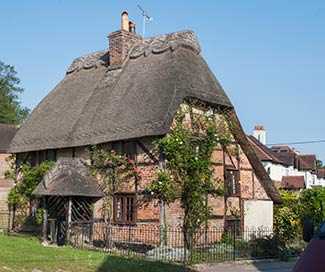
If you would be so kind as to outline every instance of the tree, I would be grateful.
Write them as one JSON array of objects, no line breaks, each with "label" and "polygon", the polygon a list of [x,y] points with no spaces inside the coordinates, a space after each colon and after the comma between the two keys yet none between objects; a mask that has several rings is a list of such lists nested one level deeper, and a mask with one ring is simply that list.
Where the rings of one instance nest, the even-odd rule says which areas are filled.
[{"label": "tree", "polygon": [[9,124],[19,124],[23,122],[27,117],[30,111],[27,107],[22,107],[18,99],[18,95],[24,91],[17,85],[21,82],[16,76],[17,72],[15,71],[13,66],[7,65],[0,60],[0,123]]},{"label": "tree", "polygon": [[317,164],[317,168],[320,169],[321,168],[325,168],[325,166],[324,166],[322,161],[317,159],[316,164]]}]

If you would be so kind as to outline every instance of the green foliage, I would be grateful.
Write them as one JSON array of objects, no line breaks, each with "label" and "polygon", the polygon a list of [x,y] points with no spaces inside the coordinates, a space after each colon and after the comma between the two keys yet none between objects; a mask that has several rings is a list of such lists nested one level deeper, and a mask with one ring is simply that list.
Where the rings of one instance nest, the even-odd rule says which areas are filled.
[{"label": "green foliage", "polygon": [[18,102],[18,95],[23,92],[23,89],[17,86],[20,81],[16,76],[16,72],[13,66],[7,65],[0,61],[0,123],[9,124],[18,124],[23,122],[27,117],[29,113],[29,109],[21,106],[20,102]]},{"label": "green foliage", "polygon": [[199,135],[194,135],[191,130],[184,123],[184,119],[186,115],[191,109],[191,104],[180,109],[177,113],[174,124],[169,134],[165,137],[156,142],[157,147],[167,160],[169,169],[162,173],[158,173],[157,180],[151,186],[152,192],[170,202],[176,200],[176,195],[180,197],[181,202],[184,209],[184,219],[183,224],[184,228],[185,240],[189,246],[193,243],[194,235],[195,230],[200,227],[202,223],[206,222],[210,215],[210,207],[206,204],[207,195],[220,195],[224,193],[223,183],[220,179],[213,177],[213,170],[211,158],[214,148],[218,143],[229,144],[231,139],[230,130],[225,128],[225,119],[216,120],[214,114],[207,114],[214,111],[209,108],[204,108],[204,113],[199,116],[198,123],[193,125],[199,130]]},{"label": "green foliage", "polygon": [[174,202],[177,196],[177,189],[176,191],[173,185],[173,178],[171,174],[170,176],[168,171],[163,171],[165,172],[158,172],[157,175],[157,180],[154,181],[150,184],[149,189],[152,195],[155,195],[162,199],[168,203]]},{"label": "green foliage", "polygon": [[300,223],[298,215],[294,212],[294,210],[288,207],[280,207],[274,215],[274,219],[275,233],[285,241],[289,241],[292,240],[298,236],[299,224]]},{"label": "green foliage", "polygon": [[282,260],[288,260],[288,252],[286,248],[286,245],[282,237],[275,235],[267,235],[269,236],[257,237],[256,237],[249,241],[249,246],[251,250],[251,256],[253,257],[257,257],[261,256],[270,257]]},{"label": "green foliage", "polygon": [[[325,188],[311,188],[313,189],[308,189],[304,190],[300,197],[299,202],[299,215],[301,219],[302,222],[309,219],[313,220],[314,224],[319,227],[324,219],[325,211]],[[323,203],[324,207],[321,206]]]},{"label": "green foliage", "polygon": [[317,163],[317,168],[320,169],[321,168],[325,168],[325,166],[324,166],[322,161],[318,159],[317,158],[316,165]]},{"label": "green foliage", "polygon": [[43,221],[43,208],[38,208],[36,212],[36,214],[35,219],[37,224],[41,224]]},{"label": "green foliage", "polygon": [[[36,187],[42,179],[48,170],[50,170],[54,164],[54,162],[44,162],[39,165],[34,167],[30,167],[29,165],[23,165],[21,169],[22,180],[20,182],[16,183],[14,187],[10,191],[8,197],[8,204],[13,205],[22,209],[24,209],[29,206],[31,194]],[[11,173],[7,173],[8,176],[13,175],[12,171]]]},{"label": "green foliage", "polygon": [[284,204],[274,206],[274,223],[275,231],[277,235],[283,238],[286,243],[292,242],[296,238],[301,239],[302,227],[304,220],[312,220],[317,228],[323,221],[325,217],[325,206],[322,208],[322,202],[325,205],[325,188],[310,188],[312,189],[307,189],[299,193],[295,192],[289,192],[281,191],[281,196]]}]

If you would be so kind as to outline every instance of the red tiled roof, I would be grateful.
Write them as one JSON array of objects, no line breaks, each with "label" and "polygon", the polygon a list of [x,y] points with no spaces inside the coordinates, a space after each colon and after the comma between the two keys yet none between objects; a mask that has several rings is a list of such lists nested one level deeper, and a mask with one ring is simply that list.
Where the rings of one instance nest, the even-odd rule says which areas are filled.
[{"label": "red tiled roof", "polygon": [[[272,146],[271,149],[274,155],[280,160],[287,166],[294,166],[295,164],[295,158],[297,154],[289,147],[287,146]],[[280,150],[286,150],[286,152],[280,152]],[[278,151],[273,151],[276,150]]]},{"label": "red tiled roof", "polygon": [[248,140],[251,145],[259,158],[262,161],[271,161],[275,163],[282,164],[283,164],[283,162],[277,158],[273,152],[267,147],[264,145],[253,136],[249,135],[247,135]]},{"label": "red tiled roof", "polygon": [[280,187],[280,188],[287,189],[301,189],[305,187],[304,178],[304,176],[284,176],[282,177],[282,181]]},{"label": "red tiled roof", "polygon": [[312,170],[315,174],[317,170],[316,161],[316,155],[314,154],[306,154],[302,155],[298,155],[298,169],[301,170]]},{"label": "red tiled roof", "polygon": [[285,153],[274,153],[277,158],[283,161],[284,164],[288,166],[294,166],[295,162],[296,153],[295,155],[295,153],[287,152]]},{"label": "red tiled roof", "polygon": [[317,170],[317,174],[318,178],[322,178],[325,179],[325,168],[321,168]]}]

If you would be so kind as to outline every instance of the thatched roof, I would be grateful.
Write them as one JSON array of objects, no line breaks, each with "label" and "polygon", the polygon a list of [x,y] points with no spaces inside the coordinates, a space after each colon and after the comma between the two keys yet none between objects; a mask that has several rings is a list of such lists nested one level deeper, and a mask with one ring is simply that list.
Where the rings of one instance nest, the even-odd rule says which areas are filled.
[{"label": "thatched roof", "polygon": [[[105,50],[76,59],[69,68],[66,76],[55,88],[35,109],[14,138],[10,146],[10,151],[16,153],[39,150],[73,147],[150,136],[164,135],[168,133],[177,110],[183,101],[187,98],[194,98],[216,106],[224,106],[231,110],[233,107],[226,94],[200,54],[200,47],[194,33],[190,31],[184,31],[139,41],[130,52],[128,57],[121,67],[110,67],[109,62],[109,52]],[[276,202],[281,202],[281,198],[247,140],[234,113],[235,120],[239,125],[236,132],[244,150],[249,153],[248,157],[269,196]]]},{"label": "thatched roof", "polygon": [[60,158],[55,164],[52,169],[48,172],[40,183],[35,189],[32,194],[34,195],[47,196],[82,196],[98,198],[105,196],[103,192],[100,188],[95,177],[91,175],[91,174],[88,168],[80,159],[64,158]]},{"label": "thatched roof", "polygon": [[67,72],[66,76],[55,88],[35,109],[12,141],[10,151],[14,153],[30,151],[88,145],[112,141],[149,136],[162,135],[168,132],[177,109],[185,98],[192,97],[217,105],[232,106],[226,94],[199,53],[200,49],[194,33],[190,31],[185,31],[161,36],[151,39],[142,41],[131,50],[128,58],[121,67],[109,67],[108,51],[104,50],[75,60]]},{"label": "thatched roof", "polygon": [[12,140],[18,129],[18,125],[2,124],[0,124],[0,153],[7,153],[7,151],[9,147],[10,141]]}]

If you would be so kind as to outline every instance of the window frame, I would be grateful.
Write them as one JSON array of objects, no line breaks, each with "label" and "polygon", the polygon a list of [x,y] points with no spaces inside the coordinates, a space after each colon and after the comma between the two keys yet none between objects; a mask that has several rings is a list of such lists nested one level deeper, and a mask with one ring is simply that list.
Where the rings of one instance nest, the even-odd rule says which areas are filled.
[{"label": "window frame", "polygon": [[[122,193],[118,192],[113,195],[113,223],[115,224],[128,225],[132,225],[136,224],[137,216],[137,201],[136,194],[134,193]],[[118,216],[118,202],[119,198],[122,202],[120,203],[122,204],[121,209],[121,216]],[[128,207],[131,207],[131,213],[132,217],[130,220],[129,215]],[[131,201],[133,203],[131,203],[127,201]],[[120,218],[117,217],[122,217]]]},{"label": "window frame", "polygon": [[241,193],[241,188],[239,180],[240,180],[239,176],[240,174],[238,169],[227,168],[225,172],[226,172],[226,180],[227,196],[234,197],[240,197]]}]

